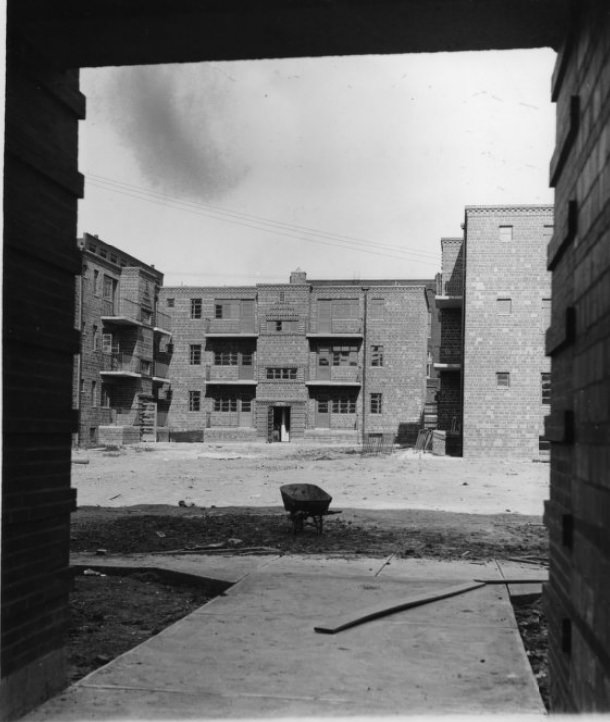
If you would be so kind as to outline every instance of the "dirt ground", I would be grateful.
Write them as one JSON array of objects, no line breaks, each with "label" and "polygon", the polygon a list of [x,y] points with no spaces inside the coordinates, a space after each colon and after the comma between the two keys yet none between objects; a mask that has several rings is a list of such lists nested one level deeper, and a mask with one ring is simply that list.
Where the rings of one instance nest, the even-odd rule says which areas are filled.
[{"label": "dirt ground", "polygon": [[[482,560],[523,558],[544,562],[547,558],[547,535],[542,523],[543,501],[548,497],[549,465],[530,461],[476,460],[437,457],[402,449],[389,456],[363,456],[351,448],[279,444],[158,444],[73,453],[72,484],[77,490],[78,511],[72,516],[71,549],[75,552],[100,552],[100,564],[108,554],[201,550],[249,553],[266,552],[327,554]],[[205,590],[172,589],[154,578],[101,578],[93,576],[75,579],[69,651],[74,680],[163,628],[205,601]],[[326,517],[323,535],[309,525],[296,535],[283,508],[279,488],[284,483],[314,482],[334,497],[330,508],[342,513]],[[546,680],[546,643],[544,619],[538,604],[517,612],[522,634],[544,697]],[[155,598],[154,606],[143,602]]]},{"label": "dirt ground", "polygon": [[74,453],[74,463],[71,483],[77,489],[79,506],[123,507],[141,504],[176,506],[180,501],[200,507],[268,507],[280,504],[279,486],[288,483],[315,483],[334,497],[332,507],[356,509],[420,509],[477,514],[500,514],[507,513],[542,516],[543,502],[548,496],[549,464],[526,461],[486,459],[469,460],[420,454],[410,450],[399,450],[388,456],[363,456],[352,448],[288,444],[196,444],[161,443],[128,447],[116,451],[95,450]]}]

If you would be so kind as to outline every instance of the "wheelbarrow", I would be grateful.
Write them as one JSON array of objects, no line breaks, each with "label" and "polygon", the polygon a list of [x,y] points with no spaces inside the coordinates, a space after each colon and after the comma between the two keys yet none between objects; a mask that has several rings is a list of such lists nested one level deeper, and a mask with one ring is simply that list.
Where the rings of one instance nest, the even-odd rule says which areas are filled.
[{"label": "wheelbarrow", "polygon": [[328,508],[333,498],[318,486],[312,484],[301,483],[280,486],[280,490],[284,506],[292,522],[294,534],[302,530],[308,519],[312,519],[310,523],[315,527],[318,536],[323,533],[323,517],[341,513],[341,511],[335,510],[330,511]]}]

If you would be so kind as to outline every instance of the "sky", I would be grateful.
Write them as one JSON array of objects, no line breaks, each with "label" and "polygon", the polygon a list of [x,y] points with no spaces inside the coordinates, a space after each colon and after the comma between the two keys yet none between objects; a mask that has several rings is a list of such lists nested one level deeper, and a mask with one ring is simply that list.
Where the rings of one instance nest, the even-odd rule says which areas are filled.
[{"label": "sky", "polygon": [[89,232],[163,271],[166,285],[248,285],[267,282],[288,282],[290,272],[300,267],[310,278],[375,279],[431,279],[440,269],[440,238],[460,235],[465,205],[552,204],[548,170],[555,139],[555,109],[550,100],[550,81],[556,53],[544,50],[259,60],[81,70],[81,89],[87,98],[87,119],[80,124],[79,163],[86,180],[84,199],[79,202],[79,234]]}]

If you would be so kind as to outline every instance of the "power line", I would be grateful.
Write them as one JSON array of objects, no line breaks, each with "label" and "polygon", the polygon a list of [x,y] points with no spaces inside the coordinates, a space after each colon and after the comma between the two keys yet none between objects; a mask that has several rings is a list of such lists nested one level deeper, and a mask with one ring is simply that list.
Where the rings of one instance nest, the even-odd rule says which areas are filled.
[{"label": "power line", "polygon": [[[338,234],[315,230],[307,227],[288,224],[274,220],[219,208],[189,201],[184,201],[156,192],[89,173],[86,180],[98,188],[136,199],[167,207],[173,207],[197,215],[207,216],[212,218],[298,240],[343,248],[379,256],[405,260],[405,257],[415,256],[414,260],[424,264],[438,266],[438,260],[434,254],[406,249],[396,246],[376,243]],[[394,253],[384,253],[382,249],[394,251]],[[376,251],[371,248],[381,249]]]}]

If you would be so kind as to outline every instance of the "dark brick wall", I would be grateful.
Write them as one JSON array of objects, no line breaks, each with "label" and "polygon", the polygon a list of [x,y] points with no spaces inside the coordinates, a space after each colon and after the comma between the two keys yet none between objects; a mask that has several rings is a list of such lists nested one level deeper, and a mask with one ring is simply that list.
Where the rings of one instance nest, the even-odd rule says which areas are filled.
[{"label": "dark brick wall", "polygon": [[556,149],[551,164],[551,182],[556,191],[555,230],[548,248],[549,267],[553,269],[552,327],[547,335],[546,348],[552,359],[552,414],[546,430],[552,442],[551,489],[545,517],[551,544],[550,582],[545,589],[545,607],[549,621],[551,701],[552,711],[583,712],[610,711],[610,329],[610,17],[607,2],[584,0],[575,4],[570,37],[558,55],[553,80],[553,98],[557,105]]},{"label": "dark brick wall", "polygon": [[26,711],[65,685],[64,645],[69,588],[68,553],[70,515],[76,496],[70,487],[71,439],[76,427],[76,415],[72,408],[72,372],[80,338],[74,327],[74,276],[80,272],[80,259],[75,246],[77,199],[82,196],[83,180],[77,171],[77,126],[84,113],[84,98],[78,91],[78,73],[53,70],[53,64],[22,44],[20,37],[10,34],[12,27],[9,19],[9,44],[7,62],[4,198],[3,316],[3,416],[2,522],[1,717],[6,720]]}]

